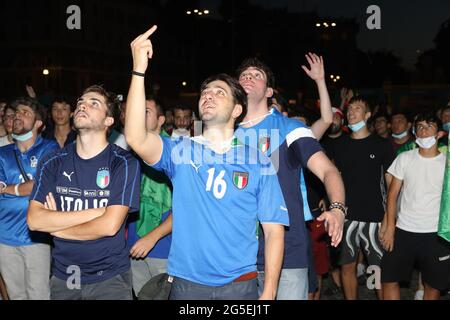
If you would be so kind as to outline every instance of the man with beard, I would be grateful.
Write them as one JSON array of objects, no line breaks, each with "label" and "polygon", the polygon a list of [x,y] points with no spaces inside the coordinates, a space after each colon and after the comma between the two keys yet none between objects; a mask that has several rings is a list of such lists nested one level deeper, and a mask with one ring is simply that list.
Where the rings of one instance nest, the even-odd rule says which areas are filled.
[{"label": "man with beard", "polygon": [[59,148],[55,141],[43,139],[40,134],[45,116],[45,108],[35,100],[29,97],[16,99],[12,104],[15,111],[13,126],[13,135],[14,143],[0,148],[0,271],[6,284],[10,299],[15,300],[35,299],[44,300],[49,298],[50,247],[48,243],[48,235],[37,232],[31,232],[26,223],[26,215],[29,203],[28,198],[33,187],[33,180],[36,176],[36,168],[40,160],[47,154]]},{"label": "man with beard", "polygon": [[31,195],[27,221],[31,230],[51,233],[54,237],[52,276],[50,282],[51,300],[132,300],[131,278],[129,253],[125,236],[125,222],[129,209],[137,211],[139,207],[139,195],[140,167],[138,161],[127,151],[107,141],[107,132],[114,123],[113,111],[118,100],[116,95],[107,91],[102,86],[93,86],[86,89],[78,100],[74,114],[74,126],[78,133],[76,142],[49,156],[42,160],[37,171],[37,178]]},{"label": "man with beard", "polygon": [[145,74],[153,49],[149,37],[157,29],[154,27],[137,37],[131,44],[134,65],[128,99],[125,130],[125,135],[129,144],[144,161],[158,171],[163,171],[171,179],[173,187],[173,235],[168,264],[168,274],[174,277],[170,299],[207,300],[215,299],[254,300],[258,299],[257,284],[256,259],[258,249],[257,222],[261,222],[266,243],[266,287],[259,299],[274,299],[277,289],[283,251],[284,225],[288,225],[288,216],[280,187],[273,166],[268,158],[238,141],[234,135],[235,124],[246,115],[247,100],[245,91],[233,77],[223,74],[213,76],[204,81],[200,89],[199,112],[204,125],[203,135],[189,139],[171,140],[145,130]]}]

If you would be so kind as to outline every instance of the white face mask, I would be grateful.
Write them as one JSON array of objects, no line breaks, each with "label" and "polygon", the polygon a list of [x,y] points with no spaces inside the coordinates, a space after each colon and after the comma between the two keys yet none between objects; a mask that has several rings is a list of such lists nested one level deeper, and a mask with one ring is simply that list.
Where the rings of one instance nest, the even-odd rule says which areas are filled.
[{"label": "white face mask", "polygon": [[419,146],[420,147],[424,149],[429,149],[435,145],[437,140],[436,141],[436,137],[432,136],[431,137],[421,138],[417,138],[415,141]]},{"label": "white face mask", "polygon": [[33,133],[34,132],[30,131],[22,135],[20,135],[12,134],[12,138],[16,140],[17,141],[24,142],[32,138],[33,137]]}]

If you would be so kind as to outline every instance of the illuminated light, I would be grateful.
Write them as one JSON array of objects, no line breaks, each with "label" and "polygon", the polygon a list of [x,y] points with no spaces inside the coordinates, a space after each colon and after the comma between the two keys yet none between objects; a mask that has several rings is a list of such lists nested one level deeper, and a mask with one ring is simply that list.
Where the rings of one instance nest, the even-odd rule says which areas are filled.
[{"label": "illuminated light", "polygon": [[328,23],[324,22],[323,24],[325,27],[329,27]]},{"label": "illuminated light", "polygon": [[204,14],[202,12],[198,12],[199,17],[200,16]]},{"label": "illuminated light", "polygon": [[320,27],[321,25],[322,24],[318,23],[317,22],[316,27]]},{"label": "illuminated light", "polygon": [[336,76],[336,79],[339,80],[340,80],[340,76]]},{"label": "illuminated light", "polygon": [[185,86],[183,87],[187,86],[187,82],[183,81],[185,82],[182,82],[182,86]]},{"label": "illuminated light", "polygon": [[206,15],[210,13],[209,10],[205,10],[202,12]]},{"label": "illuminated light", "polygon": [[330,75],[330,78],[333,79],[334,77],[334,75]]},{"label": "illuminated light", "polygon": [[336,23],[334,23],[330,24],[334,27],[336,27]]},{"label": "illuminated light", "polygon": [[49,70],[48,69],[44,69],[42,73],[44,74],[42,75],[49,75]]},{"label": "illuminated light", "polygon": [[191,11],[187,11],[186,13],[187,15],[191,15],[192,12]]},{"label": "illuminated light", "polygon": [[195,8],[194,13],[198,13],[199,11],[200,10],[196,9]]}]

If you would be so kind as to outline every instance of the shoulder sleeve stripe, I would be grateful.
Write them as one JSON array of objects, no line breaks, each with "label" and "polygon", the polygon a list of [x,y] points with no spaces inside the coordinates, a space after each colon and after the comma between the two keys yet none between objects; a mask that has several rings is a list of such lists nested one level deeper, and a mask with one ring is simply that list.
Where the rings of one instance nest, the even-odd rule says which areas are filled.
[{"label": "shoulder sleeve stripe", "polygon": [[36,200],[35,199],[39,192],[39,190],[41,186],[42,176],[45,168],[50,162],[59,158],[67,155],[67,153],[64,153],[57,155],[49,159],[44,163],[42,165],[39,176],[36,182],[37,182],[36,192],[35,192],[32,200]]},{"label": "shoulder sleeve stripe", "polygon": [[311,130],[311,129],[305,127],[301,127],[295,129],[288,134],[287,133],[286,140],[288,148],[294,141],[295,141],[301,138],[311,138],[316,139],[316,138]]},{"label": "shoulder sleeve stripe", "polygon": [[125,167],[125,176],[123,188],[122,193],[121,205],[124,205],[125,200],[125,194],[126,186],[128,179],[128,162],[126,158],[125,157],[118,154],[117,151],[114,151],[115,156],[119,158],[124,161]]}]

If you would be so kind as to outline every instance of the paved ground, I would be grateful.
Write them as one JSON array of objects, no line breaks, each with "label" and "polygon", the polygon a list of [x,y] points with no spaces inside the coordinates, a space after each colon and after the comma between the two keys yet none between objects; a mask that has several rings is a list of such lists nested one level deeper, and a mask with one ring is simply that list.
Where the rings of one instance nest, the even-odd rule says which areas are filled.
[{"label": "paved ground", "polygon": [[[331,290],[333,287],[331,283],[331,277],[324,278],[323,288],[323,292],[320,300],[343,300],[344,298],[343,293],[339,290]],[[418,280],[418,273],[414,272],[411,282],[408,284],[406,283],[401,285],[401,300],[413,300],[417,288]],[[358,294],[360,300],[373,300],[377,299],[375,291],[367,288],[366,282],[364,278],[359,278]],[[450,300],[450,292],[444,292],[441,297],[442,300]]]}]

